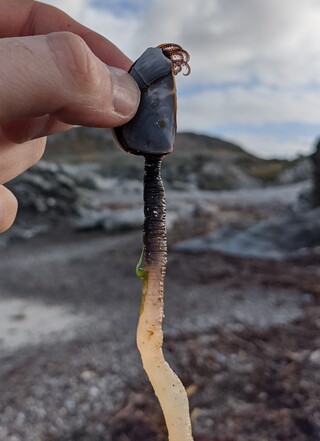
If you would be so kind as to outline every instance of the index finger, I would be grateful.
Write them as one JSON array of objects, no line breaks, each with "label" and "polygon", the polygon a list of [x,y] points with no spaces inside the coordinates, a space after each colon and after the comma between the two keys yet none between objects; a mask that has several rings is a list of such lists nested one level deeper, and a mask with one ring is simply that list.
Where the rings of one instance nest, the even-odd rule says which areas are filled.
[{"label": "index finger", "polygon": [[9,37],[39,35],[45,35],[53,32],[68,31],[79,35],[86,43],[94,54],[106,64],[128,70],[132,62],[123,52],[107,39],[79,23],[62,11],[50,5],[31,0],[0,0],[0,38]]}]

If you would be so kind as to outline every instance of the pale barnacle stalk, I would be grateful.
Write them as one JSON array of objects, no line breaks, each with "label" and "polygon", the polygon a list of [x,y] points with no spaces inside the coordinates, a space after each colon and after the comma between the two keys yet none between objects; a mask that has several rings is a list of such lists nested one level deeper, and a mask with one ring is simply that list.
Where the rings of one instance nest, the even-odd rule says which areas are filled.
[{"label": "pale barnacle stalk", "polygon": [[[144,244],[143,257],[138,264],[137,272],[143,283],[143,294],[137,333],[137,343],[141,356],[144,368],[158,398],[163,411],[168,431],[169,441],[193,441],[190,418],[188,398],[183,384],[165,360],[162,348],[163,340],[162,324],[164,313],[164,282],[167,260],[166,211],[165,193],[161,175],[162,156],[146,155],[145,160],[144,189],[144,210],[145,214],[144,231]],[[143,261],[144,268],[139,268]]]}]

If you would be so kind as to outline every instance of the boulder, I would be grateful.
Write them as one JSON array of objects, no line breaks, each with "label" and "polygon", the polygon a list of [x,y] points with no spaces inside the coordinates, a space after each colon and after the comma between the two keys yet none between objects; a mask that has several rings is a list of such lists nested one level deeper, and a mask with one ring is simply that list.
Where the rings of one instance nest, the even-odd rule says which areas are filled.
[{"label": "boulder", "polygon": [[316,145],[315,153],[311,156],[313,167],[313,203],[315,207],[319,207],[320,205],[320,141],[319,139]]},{"label": "boulder", "polygon": [[318,208],[300,212],[292,210],[288,210],[282,214],[270,220],[262,221],[244,230],[236,230],[229,227],[223,227],[208,235],[179,243],[176,247],[176,251],[184,251],[197,253],[207,251],[217,251],[235,256],[250,257],[279,260],[306,254],[320,252],[320,207]]}]

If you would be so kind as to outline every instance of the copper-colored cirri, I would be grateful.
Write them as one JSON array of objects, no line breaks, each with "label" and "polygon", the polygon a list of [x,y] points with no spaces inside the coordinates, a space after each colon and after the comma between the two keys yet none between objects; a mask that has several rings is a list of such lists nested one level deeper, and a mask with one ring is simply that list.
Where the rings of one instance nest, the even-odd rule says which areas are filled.
[{"label": "copper-colored cirri", "polygon": [[172,43],[165,43],[158,46],[163,52],[165,56],[171,60],[172,64],[172,70],[175,76],[176,75],[181,72],[184,67],[185,71],[183,74],[185,76],[189,75],[191,71],[190,65],[188,63],[190,59],[189,53],[180,46],[180,45]]}]

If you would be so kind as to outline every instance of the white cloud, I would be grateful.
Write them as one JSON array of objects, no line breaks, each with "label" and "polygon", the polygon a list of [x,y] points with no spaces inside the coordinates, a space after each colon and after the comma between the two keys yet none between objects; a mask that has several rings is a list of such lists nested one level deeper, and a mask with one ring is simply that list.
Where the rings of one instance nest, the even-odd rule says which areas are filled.
[{"label": "white cloud", "polygon": [[191,126],[205,129],[214,125],[241,124],[259,125],[267,123],[280,123],[297,122],[309,124],[317,124],[320,120],[320,89],[317,93],[303,90],[303,91],[292,88],[287,89],[273,90],[267,87],[260,86],[250,89],[246,89],[239,87],[232,87],[225,90],[219,90],[207,91],[188,97],[184,97],[179,100],[180,108],[180,118],[181,122],[184,127]]},{"label": "white cloud", "polygon": [[89,0],[44,0],[41,2],[45,3],[50,4],[61,9],[71,16],[75,19],[81,21],[82,21],[85,15],[85,13],[89,5]]},{"label": "white cloud", "polygon": [[193,74],[190,81],[199,83],[233,81],[249,81],[253,78],[263,82],[267,81],[277,85],[284,82],[299,83],[309,81],[319,82],[320,66],[320,51],[318,43],[320,38],[320,3],[316,0],[260,0],[202,0],[200,4],[195,0],[157,0],[141,24],[138,41],[159,42],[167,39],[179,42],[190,52]]},{"label": "white cloud", "polygon": [[95,30],[109,39],[131,58],[139,57],[139,53],[135,54],[135,36],[137,31],[138,23],[137,17],[131,16],[126,16],[126,18],[114,15],[113,13],[107,10],[100,10],[98,11],[92,8],[88,8],[85,18],[82,22],[87,26]]},{"label": "white cloud", "polygon": [[312,153],[315,138],[311,136],[306,136],[302,135],[297,137],[293,137],[284,141],[279,139],[271,133],[268,135],[261,136],[239,131],[232,137],[227,140],[234,142],[244,147],[249,152],[257,156],[265,158],[284,157],[293,158],[298,155],[296,154],[307,155]]},{"label": "white cloud", "polygon": [[[216,125],[245,124],[253,126],[268,123],[275,124],[293,122],[315,124],[320,123],[320,0],[200,0],[136,0],[137,8],[121,12],[121,3],[105,2],[105,8],[94,8],[89,0],[46,0],[58,6],[111,40],[134,60],[146,47],[165,42],[177,42],[190,52],[192,73],[187,79],[178,79],[180,129],[213,131]],[[284,142],[274,136],[269,144],[270,152],[286,153],[289,149]],[[258,134],[238,133],[242,138],[260,145]],[[293,148],[300,151],[308,137],[296,141]],[[191,96],[185,96],[180,92],[191,87],[196,93]]]},{"label": "white cloud", "polygon": [[148,46],[170,41],[179,43],[189,51],[191,56],[192,75],[188,80],[190,84],[200,84],[228,82],[249,82],[253,80],[274,85],[303,85],[311,82],[320,85],[320,5],[318,0],[253,0],[204,0],[200,3],[196,0],[168,0],[138,1],[137,14],[124,12],[115,14],[110,5],[106,1],[105,8],[94,8],[88,0],[44,0],[58,6],[115,42],[131,57],[137,56]]},{"label": "white cloud", "polygon": [[[78,21],[108,38],[130,56],[135,50],[133,43],[136,40],[135,37],[137,30],[139,18],[131,14],[122,14],[115,15],[111,9],[105,8],[97,8],[93,6],[90,0],[42,0],[43,2],[57,7],[61,9]],[[111,7],[113,3],[111,2],[105,5]]]},{"label": "white cloud", "polygon": [[[187,131],[204,132],[214,134],[219,132],[221,126],[247,127],[242,129],[231,130],[233,141],[241,144],[251,152],[264,157],[278,156],[282,157],[287,156],[292,157],[298,154],[306,154],[311,152],[315,138],[318,134],[316,128],[320,120],[320,91],[316,93],[289,88],[278,90],[271,90],[267,87],[260,86],[250,89],[235,87],[224,90],[208,91],[188,97],[184,97],[179,100],[178,125],[180,131]],[[278,135],[278,129],[272,134],[272,126],[291,125],[298,125],[298,133],[290,134],[289,129],[286,137]],[[304,126],[314,127],[314,133],[310,135],[310,128],[304,134]],[[267,125],[269,129],[260,129]],[[224,136],[230,136],[226,130]]]}]

